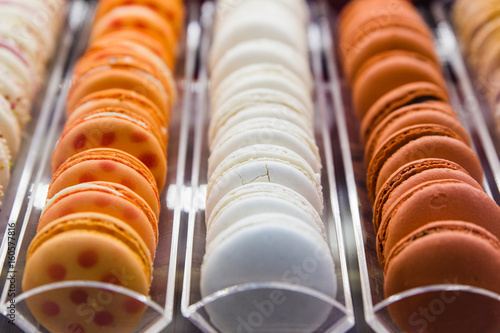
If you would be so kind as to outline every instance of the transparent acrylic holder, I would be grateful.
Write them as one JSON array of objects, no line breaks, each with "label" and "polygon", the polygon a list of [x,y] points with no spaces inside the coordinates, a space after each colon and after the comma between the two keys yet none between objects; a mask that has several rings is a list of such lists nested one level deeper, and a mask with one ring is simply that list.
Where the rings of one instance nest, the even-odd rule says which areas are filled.
[{"label": "transparent acrylic holder", "polygon": [[[176,199],[184,181],[183,174],[188,141],[186,130],[181,129],[180,123],[184,113],[184,102],[191,86],[192,75],[196,60],[198,35],[189,30],[179,39],[185,43],[179,46],[176,77],[179,99],[172,111],[169,133],[167,185],[160,196],[161,206],[161,213],[159,221],[159,240],[155,258],[152,283],[148,297],[121,286],[95,281],[65,281],[46,285],[24,292],[21,285],[28,247],[36,233],[36,229],[46,197],[51,178],[50,163],[52,152],[61,133],[65,122],[65,100],[71,84],[72,67],[85,51],[95,8],[96,2],[88,2],[81,0],[70,1],[67,27],[63,30],[61,42],[49,85],[49,89],[44,98],[44,107],[30,147],[29,163],[25,165],[22,181],[16,196],[3,242],[1,257],[3,261],[2,277],[5,282],[0,301],[0,311],[9,320],[15,315],[14,323],[27,332],[47,332],[47,329],[40,324],[28,308],[28,303],[35,303],[44,297],[44,293],[67,293],[68,289],[84,289],[90,297],[81,309],[67,318],[66,328],[72,332],[80,332],[72,318],[76,318],[91,321],[94,314],[106,305],[123,304],[128,301],[139,309],[136,313],[143,314],[135,319],[133,314],[114,319],[130,323],[123,327],[116,327],[117,331],[158,332],[164,329],[172,322],[174,311],[175,281],[182,204]],[[8,237],[10,233],[16,235],[14,239]],[[15,303],[15,312],[11,307]],[[188,26],[192,23],[188,18]]]},{"label": "transparent acrylic holder", "polygon": [[[281,282],[249,283],[224,289],[202,298],[200,292],[200,269],[205,251],[205,237],[206,233],[204,209],[207,179],[206,172],[209,152],[205,138],[207,137],[209,105],[208,88],[207,57],[209,50],[214,10],[214,2],[204,2],[201,14],[202,36],[198,77],[195,96],[196,106],[192,115],[194,139],[190,192],[192,197],[189,207],[186,255],[181,308],[182,314],[205,332],[219,332],[218,328],[206,311],[210,309],[223,311],[237,306],[242,299],[253,300],[262,299],[262,295],[268,295],[274,291],[278,291],[289,299],[299,300],[296,305],[305,310],[309,308],[331,309],[322,323],[316,327],[291,322],[279,322],[271,331],[276,332],[306,332],[313,331],[344,332],[354,326],[354,316],[345,256],[343,238],[331,145],[330,128],[333,122],[333,117],[327,110],[328,106],[325,93],[321,59],[321,42],[318,25],[313,21],[309,29],[311,57],[316,94],[316,137],[324,167],[322,181],[325,206],[323,219],[326,229],[329,243],[336,265],[338,291],[335,299],[311,289],[294,284]],[[280,316],[279,304],[268,313],[265,309],[250,308],[240,313],[243,316],[240,329],[244,331],[257,331],[267,317]],[[230,326],[227,330],[236,331],[238,327]]]},{"label": "transparent acrylic holder", "polygon": [[[384,293],[384,273],[378,261],[375,244],[376,236],[372,221],[372,206],[366,190],[366,169],[364,163],[364,153],[359,133],[360,128],[359,121],[351,110],[351,100],[350,89],[342,76],[336,53],[336,15],[330,14],[320,22],[323,40],[327,70],[330,76],[330,89],[334,104],[335,117],[339,124],[339,134],[343,163],[346,174],[346,187],[339,189],[348,195],[352,219],[358,259],[364,313],[367,324],[376,332],[401,332],[395,321],[409,323],[414,331],[425,331],[428,324],[438,319],[446,307],[457,305],[458,295],[466,295],[481,303],[490,302],[496,307],[500,308],[500,295],[486,290],[465,285],[447,284],[433,285],[411,289],[385,298]],[[485,191],[496,199],[498,192],[498,157],[493,145],[491,131],[484,131],[486,124],[481,111],[481,107],[474,93],[461,58],[452,30],[444,18],[438,15],[443,5],[437,1],[431,5],[431,15],[437,23],[436,32],[436,47],[443,64],[443,72],[449,88],[451,102],[472,138],[475,151],[479,156],[485,169]],[[428,305],[426,314],[416,313],[408,313],[397,319],[391,315],[390,310],[401,309],[409,302],[423,300]]]}]

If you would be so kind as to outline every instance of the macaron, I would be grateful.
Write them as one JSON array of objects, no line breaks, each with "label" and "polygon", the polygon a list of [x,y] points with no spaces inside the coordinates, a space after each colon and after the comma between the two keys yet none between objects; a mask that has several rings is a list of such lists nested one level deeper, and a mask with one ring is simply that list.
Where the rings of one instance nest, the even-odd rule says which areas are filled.
[{"label": "macaron", "polygon": [[160,203],[156,181],[152,173],[142,162],[132,155],[120,150],[108,148],[94,148],[77,153],[66,160],[62,164],[53,175],[51,182],[48,188],[47,199],[51,199],[56,194],[65,188],[84,183],[96,181],[100,181],[113,182],[127,187],[143,198],[148,204],[157,218],[159,218],[160,208]]},{"label": "macaron", "polygon": [[469,222],[483,227],[497,237],[500,237],[500,207],[483,190],[458,180],[442,179],[422,183],[412,188],[406,192],[387,209],[387,213],[383,216],[377,236],[377,252],[381,266],[385,268],[385,260],[394,246],[407,235],[430,222],[446,220],[457,220]]},{"label": "macaron", "polygon": [[174,29],[170,22],[160,14],[157,10],[144,6],[132,4],[133,5],[117,6],[112,9],[94,22],[89,39],[90,44],[94,43],[96,40],[110,32],[124,28],[128,28],[132,27],[145,32],[163,44],[165,48],[176,49],[177,37]]},{"label": "macaron", "polygon": [[263,38],[279,41],[291,47],[297,52],[305,57],[307,56],[307,44],[306,29],[298,24],[296,16],[292,12],[288,11],[282,3],[273,1],[267,1],[256,0],[252,1],[241,2],[237,7],[224,17],[224,23],[218,24],[211,48],[209,62],[210,68],[214,68],[218,60],[229,50],[242,42]]},{"label": "macaron", "polygon": [[481,164],[478,158],[472,150],[460,139],[458,135],[449,128],[439,125],[417,125],[408,127],[397,132],[390,137],[377,148],[370,163],[368,168],[367,183],[368,193],[371,200],[373,202],[380,189],[387,179],[398,169],[402,166],[412,161],[427,158],[442,158],[456,163],[462,166],[478,183],[482,184],[483,176]]},{"label": "macaron", "polygon": [[211,68],[210,85],[215,89],[225,78],[238,69],[252,64],[263,63],[279,64],[293,72],[312,90],[312,79],[307,60],[287,44],[275,40],[267,39],[252,39],[238,44],[226,52],[217,62],[213,68]]},{"label": "macaron", "polygon": [[303,196],[287,187],[274,183],[251,183],[236,188],[225,195],[217,204],[214,208],[212,213],[206,222],[207,230],[207,235],[206,240],[208,247],[212,240],[224,230],[234,223],[257,213],[276,213],[289,215],[297,218],[311,225],[321,235],[326,239],[325,229],[322,220],[318,213],[314,208]]},{"label": "macaron", "polygon": [[297,75],[279,64],[265,64],[255,64],[243,67],[237,70],[224,79],[211,94],[212,98],[212,110],[218,109],[228,100],[239,93],[258,88],[262,88],[276,90],[290,95],[297,99],[309,110],[313,110],[311,92],[305,84]]},{"label": "macaron", "polygon": [[406,192],[424,182],[440,180],[456,180],[461,181],[479,189],[483,188],[468,174],[466,170],[456,163],[447,160],[436,158],[425,158],[427,159],[416,160],[404,165],[394,172],[386,181],[381,188],[374,202],[373,209],[373,223],[376,231],[378,231],[383,215],[386,214],[388,208]]},{"label": "macaron", "polygon": [[10,181],[11,171],[11,158],[10,151],[4,139],[0,137],[0,213],[1,211],[2,205],[5,192]]},{"label": "macaron", "polygon": [[[68,215],[52,222],[39,231],[31,243],[28,249],[22,284],[22,291],[26,292],[40,287],[59,282],[76,280],[99,281],[125,287],[142,295],[147,295],[151,281],[152,261],[147,247],[138,234],[124,222],[108,215],[96,213],[81,213]],[[27,304],[36,320],[50,331],[57,332],[65,331],[69,325],[83,331],[120,332],[131,331],[138,323],[147,307],[136,299],[100,288],[76,286],[52,289],[34,295],[27,299]],[[81,309],[92,310],[82,315]],[[95,303],[104,298],[110,301]]]},{"label": "macaron", "polygon": [[237,149],[254,145],[269,144],[275,146],[280,146],[289,149],[303,158],[316,173],[320,173],[322,166],[318,148],[313,138],[297,126],[285,120],[273,118],[256,118],[243,121],[233,127],[221,130],[219,134],[215,139],[211,147],[211,154],[209,158],[208,175],[211,175],[213,171],[226,157]]},{"label": "macaron", "polygon": [[9,102],[11,110],[15,116],[16,120],[23,129],[31,119],[31,103],[32,91],[26,88],[11,69],[6,65],[0,62],[0,95]]},{"label": "macaron", "polygon": [[147,246],[149,250],[151,258],[154,258],[156,248],[158,241],[158,221],[154,213],[146,202],[137,194],[128,188],[122,185],[110,182],[89,182],[67,187],[59,192],[47,201],[39,221],[37,229],[39,231],[51,222],[57,219],[73,213],[103,213],[117,218],[124,222],[137,232]]},{"label": "macaron", "polygon": [[[140,44],[130,40],[113,38],[108,38],[94,42],[86,52],[83,57],[81,57],[73,70],[74,75],[76,79],[92,69],[108,65],[114,67],[118,66],[135,68],[137,70],[143,71],[152,76],[161,83],[172,104],[176,102],[177,97],[175,87],[175,83],[171,69],[165,63],[160,57],[146,47]],[[170,112],[169,108],[166,112]]]},{"label": "macaron", "polygon": [[132,115],[124,109],[116,108],[106,108],[88,115],[76,121],[70,126],[66,126],[53,153],[51,166],[52,174],[67,159],[75,154],[94,148],[112,148],[122,150],[136,157],[147,166],[154,176],[160,193],[166,181],[166,152],[162,141],[160,132],[143,118],[136,115]]},{"label": "macaron", "polygon": [[[209,145],[212,145],[216,136],[224,132],[224,127],[228,128],[233,125],[227,121],[232,117],[237,117],[243,109],[272,104],[285,106],[289,111],[294,111],[300,117],[302,125],[297,125],[303,128],[305,127],[306,131],[312,134],[313,108],[309,109],[306,105],[292,95],[275,89],[265,88],[252,88],[240,92],[230,97],[219,107],[211,109],[211,119],[209,127]],[[281,111],[283,107],[276,111]]]},{"label": "macaron", "polygon": [[461,124],[453,110],[448,104],[439,102],[428,102],[409,105],[401,108],[391,113],[382,120],[372,131],[365,146],[365,162],[369,162],[375,149],[380,143],[385,140],[394,133],[404,128],[409,126],[431,124],[441,125],[445,127],[449,128],[459,135],[463,142],[470,146],[471,144],[470,138],[467,132]]},{"label": "macaron", "polygon": [[362,66],[369,58],[383,52],[394,50],[403,50],[413,52],[421,55],[429,59],[435,63],[439,64],[438,58],[434,49],[433,41],[428,34],[424,34],[420,31],[402,26],[391,25],[391,26],[380,27],[379,29],[371,30],[353,45],[343,50],[342,56],[346,77],[350,80],[355,77]]},{"label": "macaron", "polygon": [[[427,286],[443,285],[443,289],[433,292],[424,290],[416,295],[406,297],[389,305],[389,311],[393,319],[401,330],[409,332],[416,332],[423,329],[427,332],[498,332],[500,328],[500,307],[497,299],[475,293],[469,286],[500,294],[500,241],[485,229],[470,223],[459,221],[439,221],[427,225],[417,230],[399,242],[388,257],[384,285],[384,292],[387,297],[399,294],[404,291]],[[463,289],[452,291],[445,289],[447,285],[463,285]]]},{"label": "macaron", "polygon": [[164,145],[168,145],[168,123],[164,113],[158,109],[156,105],[142,95],[130,90],[118,89],[111,89],[107,90],[99,91],[88,95],[79,101],[73,110],[67,109],[68,116],[65,124],[68,126],[77,120],[100,109],[115,108],[125,109],[132,114],[137,115],[142,118],[146,118],[150,124],[158,124]]},{"label": "macaron", "polygon": [[[420,81],[406,84],[397,87],[387,93],[377,100],[370,108],[361,122],[361,136],[364,142],[366,143],[375,127],[392,112],[406,106],[419,103],[430,102],[448,102],[448,97],[446,91],[437,85],[427,82]],[[449,109],[452,107],[448,107],[441,104],[440,109]]]},{"label": "macaron", "polygon": [[31,97],[34,97],[36,93],[38,88],[36,75],[33,69],[26,58],[20,50],[16,46],[1,39],[0,40],[0,62],[12,71],[17,79],[26,87],[31,91]]},{"label": "macaron", "polygon": [[400,50],[392,50],[377,54],[365,62],[354,79],[352,85],[354,109],[356,114],[361,121],[372,105],[381,97],[388,92],[404,84],[421,81],[433,83],[446,91],[446,85],[438,66],[433,62],[427,58],[413,52]]},{"label": "macaron", "polygon": [[337,281],[334,263],[329,249],[324,239],[308,223],[287,214],[258,213],[234,223],[218,235],[207,248],[201,268],[201,296],[205,297],[222,290],[226,291],[226,296],[219,301],[207,304],[207,311],[212,322],[222,331],[235,331],[241,323],[237,318],[247,318],[255,309],[255,304],[267,304],[271,290],[277,290],[284,301],[274,307],[275,311],[268,315],[259,328],[258,332],[268,332],[303,327],[314,331],[325,321],[332,308],[332,303],[316,300],[306,294],[279,288],[248,288],[244,291],[230,292],[234,286],[244,287],[248,284],[272,282],[289,283],[319,292],[327,298],[335,298],[337,291]]},{"label": "macaron", "polygon": [[8,147],[10,155],[13,161],[18,153],[20,148],[21,142],[21,134],[22,134],[20,126],[16,119],[10,104],[0,93],[0,138],[2,138],[6,141],[4,142]]},{"label": "macaron", "polygon": [[134,1],[126,0],[104,0],[100,1],[95,14],[94,21],[98,20],[115,8],[120,6],[137,5],[146,6],[162,16],[171,24],[177,37],[180,34],[184,20],[185,11],[183,1],[179,0],[132,0]]},{"label": "macaron", "polygon": [[300,194],[308,200],[318,213],[322,214],[323,203],[322,189],[320,179],[320,174],[316,173],[302,157],[293,151],[287,148],[270,144],[249,146],[236,150],[227,156],[217,167],[209,179],[207,187],[206,216],[208,220],[216,204],[229,192],[242,185],[253,183],[275,183],[286,186]]}]

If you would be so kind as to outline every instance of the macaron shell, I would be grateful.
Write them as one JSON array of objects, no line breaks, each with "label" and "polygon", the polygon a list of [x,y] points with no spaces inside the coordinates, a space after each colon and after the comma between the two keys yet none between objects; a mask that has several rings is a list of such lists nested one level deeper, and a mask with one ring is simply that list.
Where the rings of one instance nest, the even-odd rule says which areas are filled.
[{"label": "macaron shell", "polygon": [[103,115],[85,119],[64,131],[53,153],[51,167],[53,174],[65,160],[73,155],[86,150],[94,148],[113,148],[122,150],[136,157],[147,166],[154,176],[156,180],[159,191],[163,189],[166,179],[166,153],[159,141],[148,129],[133,121],[115,114],[101,114]]},{"label": "macaron shell", "polygon": [[132,191],[127,188],[117,184],[100,182],[91,182],[66,188],[48,201],[39,220],[37,230],[41,230],[44,226],[57,219],[75,213],[82,213],[91,212],[107,214],[123,221],[139,234],[149,249],[151,257],[154,258],[156,247],[158,240],[158,221],[156,217],[145,201]]},{"label": "macaron shell", "polygon": [[358,70],[362,67],[363,63],[373,56],[380,53],[392,50],[403,50],[417,53],[425,57],[438,64],[438,59],[433,46],[433,41],[421,33],[413,30],[398,26],[390,26],[385,28],[374,31],[358,42],[347,54],[343,54],[343,61],[346,75],[349,80],[356,76]]},{"label": "macaron shell", "polygon": [[68,93],[67,108],[74,109],[77,103],[83,98],[88,95],[99,91],[117,88],[120,89],[130,90],[143,95],[154,103],[160,110],[164,110],[166,115],[168,111],[170,102],[163,87],[160,82],[146,72],[141,72],[127,68],[104,67],[86,73],[76,81]]},{"label": "macaron shell", "polygon": [[260,183],[256,184],[249,184],[236,188],[228,193],[218,202],[209,218],[206,220],[207,230],[207,245],[219,234],[228,227],[239,220],[255,214],[255,212],[264,213],[276,213],[287,214],[298,218],[309,224],[326,238],[324,226],[320,216],[308,201],[301,195],[285,186],[273,183]]},{"label": "macaron shell", "polygon": [[216,89],[219,84],[229,75],[238,69],[252,64],[263,63],[279,64],[295,73],[308,87],[312,87],[312,79],[308,64],[302,56],[291,47],[283,43],[268,39],[257,39],[240,43],[231,49],[227,51],[225,55],[218,61],[214,68],[211,68],[211,73],[210,84]]},{"label": "macaron shell", "polygon": [[393,133],[410,126],[419,125],[425,126],[432,124],[447,127],[454,131],[463,142],[471,147],[470,137],[456,116],[439,110],[429,108],[425,106],[423,108],[418,104],[400,109],[392,113],[374,129],[371,136],[366,143],[365,154],[365,161],[370,161],[374,150],[379,144],[387,139]]},{"label": "macaron shell", "polygon": [[407,83],[422,81],[434,83],[446,91],[446,85],[438,67],[433,62],[418,54],[406,51],[395,50],[381,53],[369,59],[360,69],[353,82],[353,95],[354,107],[356,114],[361,121],[369,109],[378,99],[391,90]]},{"label": "macaron shell", "polygon": [[500,207],[482,189],[478,189],[460,181],[446,180],[437,180],[423,183],[408,191],[387,210],[387,214],[382,218],[382,222],[377,235],[377,247],[380,263],[384,267],[387,256],[397,243],[407,235],[428,223],[443,220],[459,220],[469,222],[481,226],[497,237],[500,237]]},{"label": "macaron shell", "polygon": [[304,196],[321,215],[323,207],[321,188],[318,177],[311,172],[306,173],[305,164],[302,168],[285,160],[280,160],[276,158],[256,157],[256,158],[235,164],[229,168],[224,165],[220,165],[210,178],[207,191],[206,216],[209,218],[216,203],[220,201],[222,197],[239,186],[251,183],[270,182],[286,186]]},{"label": "macaron shell", "polygon": [[[432,223],[416,231],[400,242],[391,254],[386,270],[384,286],[386,297],[417,287],[439,284],[458,284],[478,287],[500,293],[500,245],[495,237],[482,228],[467,223],[450,221]],[[438,292],[421,294],[401,300],[388,306],[392,317],[401,330],[413,332],[422,327],[425,321],[426,332],[498,332],[500,328],[500,308],[497,300],[464,291],[455,292]],[[429,309],[429,305],[437,310],[436,300],[442,300],[444,307],[439,306],[439,316],[433,315],[434,321],[428,321],[418,312],[419,308]]]},{"label": "macaron shell", "polygon": [[466,145],[461,141],[451,137],[435,136],[423,137],[409,143],[389,158],[380,171],[375,191],[378,192],[381,187],[391,174],[408,161],[424,158],[440,158],[449,160],[460,165],[481,185],[483,184],[483,172],[481,164],[476,154]]},{"label": "macaron shell", "polygon": [[[375,102],[368,111],[361,123],[361,133],[363,141],[366,143],[373,129],[388,115],[399,108],[419,102],[419,103],[427,101],[427,103],[432,103],[432,101],[438,101],[447,102],[448,100],[447,94],[445,90],[434,84],[427,82],[414,82],[408,84],[402,85],[388,92]],[[441,104],[443,110],[446,108],[443,103]],[[450,112],[454,112],[450,107]]]},{"label": "macaron shell", "polygon": [[461,166],[453,162],[441,159],[425,159],[414,161],[403,166],[392,174],[381,188],[375,200],[373,211],[373,221],[376,232],[377,231],[383,216],[386,212],[388,208],[406,192],[424,182],[442,180],[457,180],[468,184],[481,190],[482,188]]},{"label": "macaron shell", "polygon": [[10,165],[11,161],[11,157],[9,149],[5,142],[5,139],[0,139],[0,212],[2,207],[2,200],[4,196],[5,192],[10,181],[11,168]]},{"label": "macaron shell", "polygon": [[3,138],[9,149],[9,153],[12,162],[17,155],[19,151],[21,143],[21,129],[11,109],[9,104],[5,98],[0,94],[0,138]]},{"label": "macaron shell", "polygon": [[[368,193],[372,201],[387,178],[401,166],[412,161],[430,157],[447,158],[439,156],[431,156],[442,149],[440,140],[434,140],[426,139],[419,145],[418,139],[440,137],[449,137],[457,139],[458,135],[450,129],[446,127],[438,125],[425,125],[427,126],[414,125],[403,129],[395,133],[384,141],[380,143],[378,147],[375,147],[374,153],[368,167],[367,183]],[[398,154],[399,159],[393,161],[390,170],[383,174],[383,180],[379,180],[381,176],[381,171],[394,154]],[[402,148],[410,144],[415,149],[411,151],[405,150],[402,156],[401,154]],[[394,164],[401,164],[394,168]]]},{"label": "macaron shell", "polygon": [[[287,215],[277,214],[258,214],[234,224],[218,236],[207,250],[201,268],[201,296],[207,296],[215,292],[230,287],[247,283],[295,281],[296,284],[314,289],[330,297],[335,297],[337,290],[337,283],[333,259],[326,243],[313,228],[302,221]],[[312,299],[304,294],[293,296],[284,290],[286,302],[277,309],[278,313],[267,320],[261,331],[276,331],[286,323],[286,327],[298,327],[307,323],[307,327],[317,328],[323,323],[331,309],[331,304],[324,302],[311,302],[307,308],[298,305]],[[269,290],[256,290],[249,293],[241,293],[237,299],[230,297],[223,303],[213,302],[207,309],[212,321],[222,330],[237,326],[236,318],[254,311],[254,302],[268,298]],[[306,261],[314,261],[316,269],[302,279],[295,279],[296,275],[292,273],[290,267],[300,266]],[[287,320],[282,319],[285,315]]]},{"label": "macaron shell", "polygon": [[155,179],[147,167],[135,157],[124,152],[112,149],[101,149],[97,148],[84,151],[69,158],[57,169],[49,186],[48,191],[47,198],[50,199],[57,193],[65,188],[78,184],[95,181],[107,181],[123,185],[130,189],[139,195],[147,202],[157,218],[159,218],[160,204],[157,185]]}]

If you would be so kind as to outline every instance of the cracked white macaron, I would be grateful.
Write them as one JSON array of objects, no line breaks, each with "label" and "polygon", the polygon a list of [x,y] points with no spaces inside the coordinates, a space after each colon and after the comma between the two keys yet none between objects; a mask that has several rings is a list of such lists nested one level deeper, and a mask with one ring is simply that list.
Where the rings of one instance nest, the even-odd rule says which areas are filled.
[{"label": "cracked white macaron", "polygon": [[217,61],[231,48],[242,42],[255,39],[264,38],[275,40],[288,45],[305,58],[307,58],[307,39],[305,27],[301,25],[295,15],[279,2],[269,1],[259,1],[255,0],[243,2],[228,15],[224,19],[216,28],[209,58],[210,68],[214,68]]},{"label": "cracked white macaron", "polygon": [[211,89],[217,89],[217,86],[228,76],[235,71],[250,64],[265,63],[280,64],[294,73],[303,81],[308,88],[308,90],[312,90],[312,78],[307,60],[301,54],[285,43],[270,39],[254,39],[248,41],[242,42],[227,51],[214,65],[211,69],[211,77],[210,81]]},{"label": "cracked white macaron", "polygon": [[[265,213],[252,215],[235,222],[213,239],[207,247],[201,268],[201,294],[204,298],[210,295],[217,297],[207,304],[207,311],[212,322],[223,332],[240,332],[245,330],[245,322],[253,312],[264,306],[269,313],[263,317],[262,325],[255,327],[254,332],[314,332],[327,318],[332,308],[337,290],[337,280],[333,258],[327,243],[314,228],[300,219],[287,214]],[[224,297],[212,295],[219,291],[224,291]],[[321,293],[324,298],[320,298],[317,293]],[[275,297],[276,292],[280,297]]]},{"label": "cracked white macaron", "polygon": [[0,138],[6,139],[6,143],[10,151],[10,154],[13,160],[15,159],[18,153],[20,147],[21,141],[21,130],[18,122],[14,114],[10,104],[0,93]]},{"label": "cracked white macaron", "polygon": [[220,233],[235,222],[249,216],[253,215],[257,212],[262,213],[279,213],[289,215],[300,219],[314,228],[322,237],[326,239],[325,228],[320,216],[314,208],[303,196],[296,192],[285,186],[273,183],[253,183],[238,187],[228,193],[218,202],[209,218],[206,222],[207,230],[207,244],[210,244],[213,239]]},{"label": "cracked white macaron", "polygon": [[310,166],[305,159],[290,149],[271,144],[248,146],[234,151],[223,160],[214,171],[209,180],[207,187],[206,217],[208,220],[216,204],[229,192],[240,186],[253,183],[275,183],[286,186],[302,195],[315,209],[321,216],[323,207],[323,200],[320,174],[315,172]]},{"label": "cracked white macaron", "polygon": [[255,118],[243,121],[232,127],[224,127],[219,131],[220,133],[213,141],[211,147],[211,154],[209,158],[208,173],[209,177],[220,163],[231,153],[240,148],[258,144],[269,144],[284,147],[289,149],[301,156],[316,173],[321,172],[321,161],[318,148],[313,138],[300,128],[289,121],[275,118]]},{"label": "cracked white macaron", "polygon": [[288,94],[298,100],[309,110],[313,110],[312,99],[312,93],[300,78],[294,73],[280,64],[273,64],[265,63],[263,64],[254,64],[243,67],[228,76],[218,85],[216,90],[212,92],[212,110],[217,110],[228,100],[239,93],[252,89],[259,88],[263,88],[275,90]]}]

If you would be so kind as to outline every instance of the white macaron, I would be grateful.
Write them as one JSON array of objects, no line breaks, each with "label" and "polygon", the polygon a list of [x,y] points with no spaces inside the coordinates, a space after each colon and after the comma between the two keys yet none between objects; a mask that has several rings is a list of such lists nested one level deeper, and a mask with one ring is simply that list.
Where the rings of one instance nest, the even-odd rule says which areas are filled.
[{"label": "white macaron", "polygon": [[306,198],[321,216],[323,208],[323,200],[320,174],[315,172],[301,156],[289,149],[271,144],[248,146],[237,150],[227,156],[214,171],[208,182],[207,189],[206,218],[209,219],[214,207],[227,193],[240,186],[252,183],[276,183],[290,188]]},{"label": "white macaron", "polygon": [[[223,332],[237,332],[244,331],[252,312],[264,309],[269,313],[258,327],[252,324],[256,332],[313,332],[328,318],[333,302],[324,302],[310,291],[317,292],[333,300],[337,292],[337,280],[334,262],[328,245],[313,227],[301,220],[288,214],[264,213],[252,215],[235,222],[213,239],[207,248],[201,268],[201,297],[206,297],[218,291],[225,291],[225,295],[208,304],[206,308],[212,322]],[[282,283],[291,287],[284,289],[271,285],[267,288],[263,285],[270,282]],[[233,294],[231,288],[236,286],[249,288]],[[274,289],[282,297],[275,297]]]},{"label": "white macaron", "polygon": [[[0,62],[0,95],[4,96],[9,103],[12,111],[22,129],[31,120],[31,105],[32,91],[22,84],[22,82],[11,69],[4,64]],[[12,155],[17,155],[14,151]]]},{"label": "white macaron", "polygon": [[273,183],[255,183],[244,185],[236,188],[228,193],[218,202],[209,218],[206,222],[207,228],[207,245],[219,234],[233,223],[246,217],[253,215],[257,212],[262,213],[277,213],[284,214],[296,217],[313,227],[322,237],[326,239],[325,231],[323,223],[318,213],[306,199],[298,193],[285,186]]},{"label": "white macaron", "polygon": [[10,181],[11,167],[11,160],[10,151],[4,138],[0,138],[0,212],[3,204],[3,198],[5,194],[8,185]]},{"label": "white macaron", "polygon": [[210,64],[210,68],[214,68],[216,63],[229,49],[242,42],[255,39],[265,38],[283,42],[291,47],[305,58],[307,58],[307,40],[306,31],[292,12],[287,10],[281,3],[270,1],[247,1],[242,3],[227,16],[222,23],[218,25],[215,32],[209,60]]},{"label": "white macaron", "polygon": [[237,149],[258,144],[260,145],[269,144],[287,148],[301,156],[316,173],[321,172],[321,159],[319,154],[319,150],[313,138],[299,127],[286,120],[271,118],[253,118],[242,122],[226,130],[224,127],[214,141],[211,147],[211,155],[209,159],[208,174],[209,176],[213,171],[226,157]]},{"label": "white macaron", "polygon": [[270,39],[255,39],[240,43],[227,51],[216,63],[211,72],[210,84],[212,89],[217,89],[217,86],[228,76],[235,71],[250,64],[265,63],[279,64],[293,72],[304,82],[309,91],[312,89],[312,79],[307,60],[293,48],[282,42]]},{"label": "white macaron", "polygon": [[6,143],[9,148],[11,157],[14,161],[19,151],[21,142],[21,130],[16,118],[10,106],[10,104],[0,93],[0,138],[6,139]]},{"label": "white macaron", "polygon": [[263,64],[254,64],[243,67],[237,70],[224,79],[211,94],[212,98],[212,110],[216,110],[233,96],[250,89],[263,88],[279,91],[289,94],[298,100],[309,110],[313,110],[311,92],[301,79],[293,72],[281,65],[265,63]]}]

